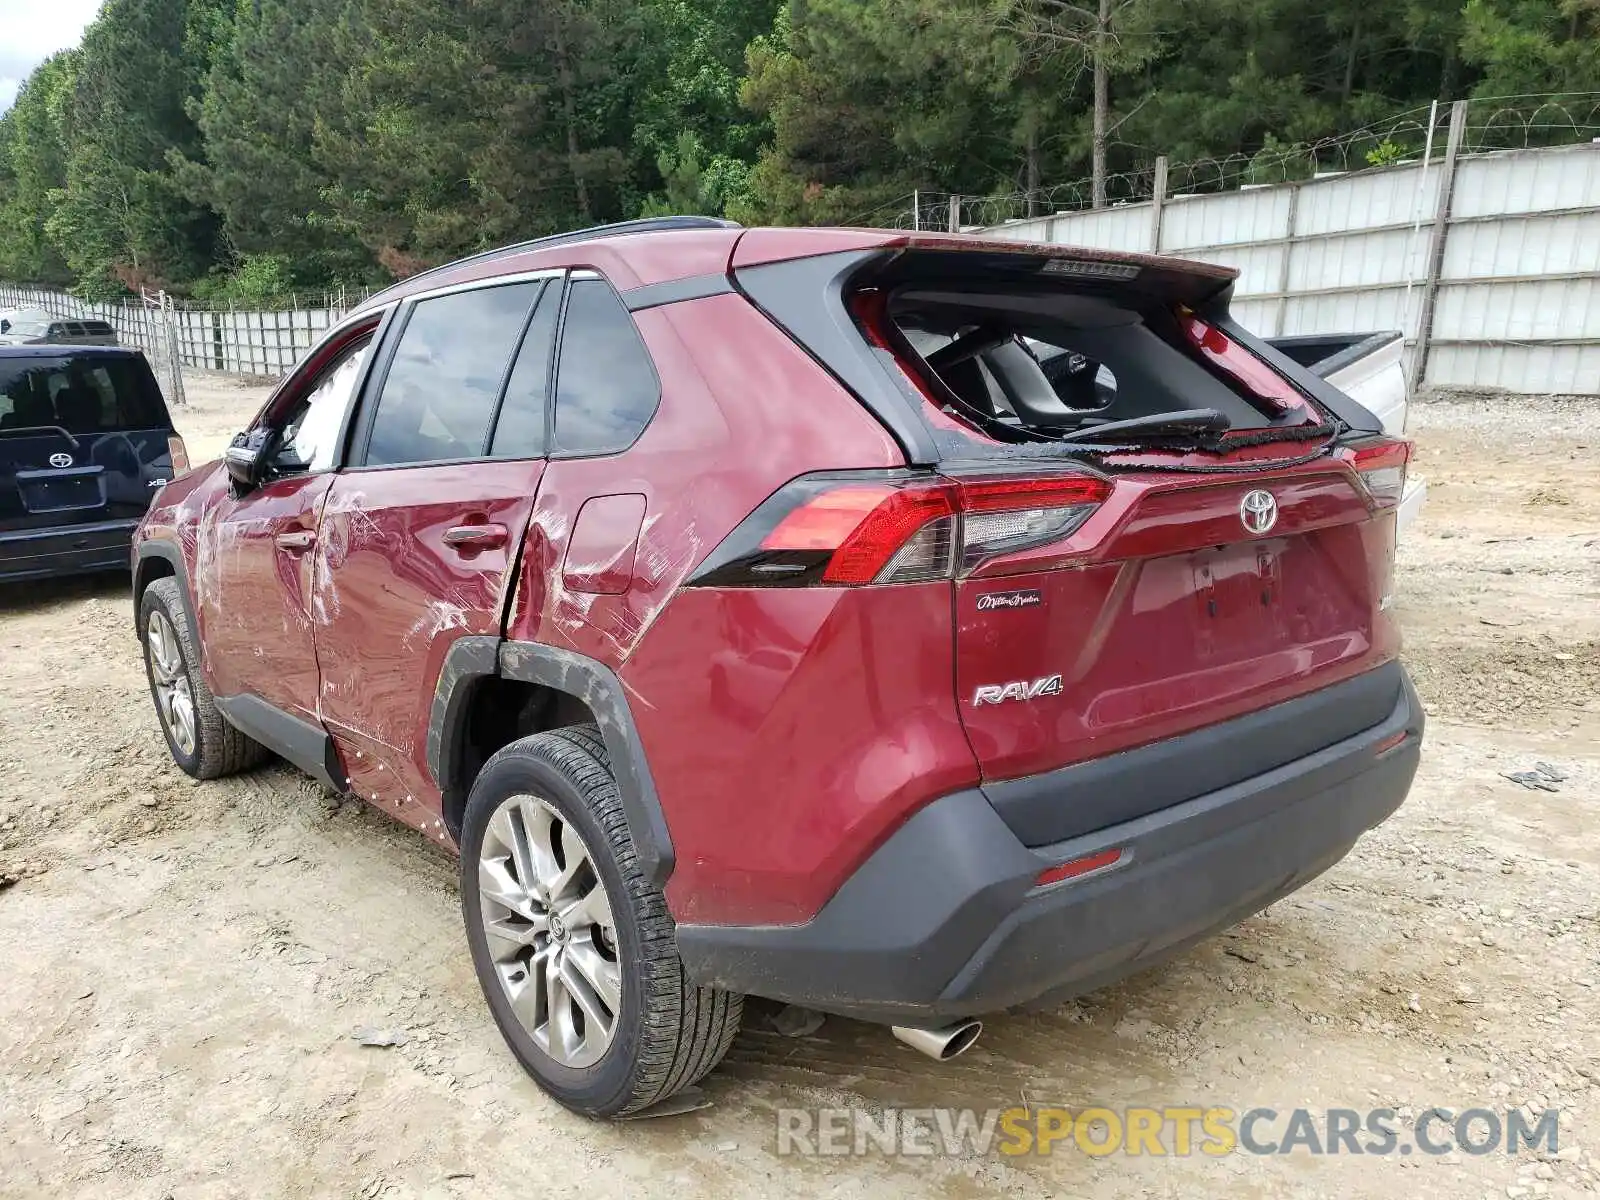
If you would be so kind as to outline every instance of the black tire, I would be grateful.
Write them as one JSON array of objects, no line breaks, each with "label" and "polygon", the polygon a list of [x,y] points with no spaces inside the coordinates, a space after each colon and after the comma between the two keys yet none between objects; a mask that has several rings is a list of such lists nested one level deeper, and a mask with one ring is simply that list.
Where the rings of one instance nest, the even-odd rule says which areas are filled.
[{"label": "black tire", "polygon": [[[490,758],[475,781],[465,810],[461,843],[461,895],[466,932],[475,970],[494,1019],[516,1058],[541,1087],[564,1106],[590,1117],[612,1118],[637,1113],[703,1078],[723,1058],[739,1029],[744,997],[688,981],[677,949],[674,924],[662,894],[642,874],[603,742],[596,728],[588,724],[531,736],[506,746]],[[621,1003],[611,1044],[591,1067],[570,1067],[544,1052],[518,1019],[496,973],[488,947],[479,895],[479,860],[490,818],[507,798],[524,794],[542,798],[581,836],[611,903],[621,974]]]},{"label": "black tire", "polygon": [[[221,714],[199,668],[200,657],[176,578],[166,577],[153,581],[141,595],[139,609],[139,630],[147,681],[160,726],[175,763],[188,774],[196,779],[214,779],[256,767],[270,755],[267,749],[232,726]],[[195,711],[196,744],[192,753],[178,745],[161,712],[147,631],[152,611],[160,610],[175,634]]]}]

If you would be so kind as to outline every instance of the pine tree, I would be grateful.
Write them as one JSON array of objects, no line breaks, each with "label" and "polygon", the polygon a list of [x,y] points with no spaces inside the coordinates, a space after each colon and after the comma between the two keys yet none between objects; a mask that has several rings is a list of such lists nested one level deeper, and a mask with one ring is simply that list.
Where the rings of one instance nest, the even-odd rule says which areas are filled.
[{"label": "pine tree", "polygon": [[184,198],[167,163],[169,153],[196,154],[201,134],[185,109],[205,64],[195,61],[189,40],[191,5],[183,0],[109,0],[88,29],[76,65],[73,93],[63,120],[63,137],[68,148],[64,186],[44,227],[88,294],[107,294],[124,287],[157,286],[202,275],[216,252],[217,223],[212,213]]}]

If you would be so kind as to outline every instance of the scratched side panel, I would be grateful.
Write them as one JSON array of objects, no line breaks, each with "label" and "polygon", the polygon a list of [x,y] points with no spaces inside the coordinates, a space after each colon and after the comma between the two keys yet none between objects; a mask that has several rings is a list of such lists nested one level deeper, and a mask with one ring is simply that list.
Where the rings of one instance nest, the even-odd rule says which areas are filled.
[{"label": "scratched side panel", "polygon": [[[499,634],[517,543],[525,529],[543,464],[535,461],[493,461],[348,472],[339,476],[325,506],[318,539],[315,617],[321,676],[320,715],[340,750],[353,790],[402,820],[446,840],[439,818],[439,793],[426,764],[427,722],[444,658],[458,637]],[[445,533],[455,525],[503,524],[508,534],[505,545],[473,551],[446,543]]]},{"label": "scratched side panel", "polygon": [[274,480],[240,499],[225,489],[210,497],[197,517],[193,570],[194,600],[210,666],[212,686],[218,695],[253,694],[298,717],[315,719],[318,678],[311,623],[310,555],[289,551],[276,544],[279,535],[313,531],[320,507],[334,476],[325,473]]},{"label": "scratched side panel", "polygon": [[157,492],[150,508],[135,534],[135,542],[156,541],[175,544],[179,549],[191,601],[199,627],[196,631],[201,653],[201,670],[209,686],[216,691],[210,651],[205,639],[206,627],[196,595],[200,582],[196,576],[197,534],[201,515],[228,486],[226,473],[219,462],[211,462],[197,467],[169,483]]},{"label": "scratched side panel", "polygon": [[[787,480],[813,470],[886,467],[904,463],[897,445],[862,406],[744,299],[723,294],[634,313],[663,385],[660,408],[638,443],[618,455],[551,461],[540,484],[508,636],[555,645],[598,659],[614,669],[625,660],[691,570],[754,508]],[[630,584],[620,595],[572,591],[563,586],[561,569],[574,521],[591,495],[643,495],[646,504]]]}]

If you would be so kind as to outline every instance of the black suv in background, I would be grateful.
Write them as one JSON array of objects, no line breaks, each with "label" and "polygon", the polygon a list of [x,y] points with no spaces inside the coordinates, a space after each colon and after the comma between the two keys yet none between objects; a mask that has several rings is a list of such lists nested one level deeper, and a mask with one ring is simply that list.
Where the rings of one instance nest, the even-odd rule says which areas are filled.
[{"label": "black suv in background", "polygon": [[41,344],[103,345],[108,346],[119,345],[114,327],[102,320],[57,318],[38,309],[0,314],[0,345]]},{"label": "black suv in background", "polygon": [[53,345],[0,346],[0,581],[127,567],[132,533],[156,488],[188,468],[186,451],[174,429],[156,379],[142,353],[130,349]]}]

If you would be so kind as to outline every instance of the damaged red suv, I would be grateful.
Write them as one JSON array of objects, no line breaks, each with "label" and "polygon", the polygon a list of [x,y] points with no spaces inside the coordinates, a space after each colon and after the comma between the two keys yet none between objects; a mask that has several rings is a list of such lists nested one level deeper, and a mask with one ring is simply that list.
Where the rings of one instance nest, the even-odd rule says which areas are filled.
[{"label": "damaged red suv", "polygon": [[363,798],[459,856],[467,942],[491,1012],[521,1064],[559,1101],[583,1113],[617,1117],[655,1104],[707,1073],[731,1044],[747,993],[891,1025],[904,1040],[942,1058],[970,1045],[982,1012],[1056,1003],[1161,959],[1269,904],[1328,868],[1403,801],[1417,767],[1423,722],[1390,613],[1395,520],[1409,453],[1371,414],[1230,319],[1231,270],[1179,260],[888,231],[751,229],[682,217],[614,226],[508,247],[422,274],[374,297],[327,333],[218,462],[163,488],[134,542],[135,602],[153,697],[176,763],[206,779],[279,755],[336,789]]}]

